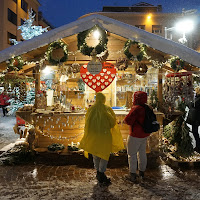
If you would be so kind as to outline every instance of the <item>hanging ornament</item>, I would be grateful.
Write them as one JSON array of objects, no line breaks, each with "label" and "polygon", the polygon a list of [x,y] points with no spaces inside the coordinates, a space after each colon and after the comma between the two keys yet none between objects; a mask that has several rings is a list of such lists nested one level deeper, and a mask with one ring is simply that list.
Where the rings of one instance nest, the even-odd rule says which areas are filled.
[{"label": "hanging ornament", "polygon": [[136,64],[136,66],[135,70],[138,75],[143,75],[147,72],[148,68],[144,63],[139,63],[141,64]]},{"label": "hanging ornament", "polygon": [[80,72],[80,68],[81,68],[80,64],[76,62],[76,58],[75,56],[75,61],[72,65],[71,67],[72,67],[71,71],[74,73],[79,73]]},{"label": "hanging ornament", "polygon": [[102,63],[102,69],[100,72],[100,73],[94,75],[87,71],[87,65],[83,65],[81,68],[80,72],[82,80],[86,83],[89,87],[97,92],[102,91],[108,87],[113,81],[116,75],[116,69],[114,65],[110,63],[106,62]]},{"label": "hanging ornament", "polygon": [[97,56],[97,54],[94,48],[91,54],[92,58],[92,59],[87,65],[87,69],[90,74],[94,75],[100,73],[102,69],[102,63],[98,60],[96,56]]},{"label": "hanging ornament", "polygon": [[121,71],[125,71],[128,67],[128,60],[125,58],[119,58],[118,60],[117,58],[116,65],[117,69]]}]

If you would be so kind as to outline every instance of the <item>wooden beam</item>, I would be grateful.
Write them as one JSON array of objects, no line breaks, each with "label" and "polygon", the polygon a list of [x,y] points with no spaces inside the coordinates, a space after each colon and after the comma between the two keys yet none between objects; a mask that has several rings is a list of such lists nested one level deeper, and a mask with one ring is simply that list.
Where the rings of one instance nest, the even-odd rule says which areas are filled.
[{"label": "wooden beam", "polygon": [[36,65],[33,71],[35,80],[35,108],[39,107],[38,106],[37,97],[38,92],[40,89],[40,65]]},{"label": "wooden beam", "polygon": [[158,77],[158,90],[157,91],[158,101],[160,105],[163,101],[163,96],[162,92],[163,90],[162,79],[163,73],[162,75],[163,71],[162,68],[159,68]]}]

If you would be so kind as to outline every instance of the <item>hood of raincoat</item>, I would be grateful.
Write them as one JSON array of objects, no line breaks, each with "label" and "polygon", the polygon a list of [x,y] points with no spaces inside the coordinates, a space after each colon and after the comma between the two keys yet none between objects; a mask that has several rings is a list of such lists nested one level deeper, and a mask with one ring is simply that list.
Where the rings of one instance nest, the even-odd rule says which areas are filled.
[{"label": "hood of raincoat", "polygon": [[96,96],[96,103],[105,104],[106,99],[105,95],[101,93],[97,93]]},{"label": "hood of raincoat", "polygon": [[139,91],[135,92],[133,96],[134,100],[133,101],[133,105],[141,105],[147,103],[147,93],[142,91]]}]

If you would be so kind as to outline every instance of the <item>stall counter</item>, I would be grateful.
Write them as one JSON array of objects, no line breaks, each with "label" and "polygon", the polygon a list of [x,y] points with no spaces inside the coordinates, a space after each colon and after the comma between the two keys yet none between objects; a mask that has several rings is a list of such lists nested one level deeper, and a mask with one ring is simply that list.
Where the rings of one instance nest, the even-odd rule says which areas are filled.
[{"label": "stall counter", "polygon": [[[44,111],[29,113],[25,114],[25,111],[21,112],[18,110],[17,115],[24,119],[26,122],[30,123],[35,127],[36,131],[35,147],[38,151],[42,149],[45,151],[49,145],[55,143],[59,143],[65,145],[65,147],[72,144],[76,144],[80,141],[83,136],[85,120],[85,112],[74,112],[68,113],[60,112]],[[163,121],[164,114],[160,112],[155,112],[157,119],[161,125],[161,129],[157,132],[151,134],[149,138],[147,148],[147,152],[156,151],[159,149],[160,137],[162,133]],[[129,110],[114,110],[116,115],[118,124],[120,128],[124,142],[125,144],[129,131],[129,126],[123,123],[123,120],[127,114],[128,114]]]}]

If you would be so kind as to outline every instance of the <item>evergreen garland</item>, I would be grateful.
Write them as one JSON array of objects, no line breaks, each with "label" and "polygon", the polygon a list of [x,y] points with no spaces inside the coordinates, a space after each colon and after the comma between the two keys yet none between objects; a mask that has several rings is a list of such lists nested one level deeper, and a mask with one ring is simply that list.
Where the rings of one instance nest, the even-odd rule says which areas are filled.
[{"label": "evergreen garland", "polygon": [[10,71],[17,71],[21,70],[24,64],[24,62],[21,56],[17,56],[15,57],[14,57],[8,60],[7,63],[7,70]]},{"label": "evergreen garland", "polygon": [[[57,64],[62,63],[66,61],[67,61],[68,57],[68,49],[66,44],[60,40],[58,41],[52,42],[49,46],[46,53],[45,54],[46,58],[49,62],[50,64],[55,65],[59,65]],[[64,56],[62,58],[58,59],[53,59],[52,54],[52,53],[55,49],[59,49],[60,47],[63,51]]]},{"label": "evergreen garland", "polygon": [[[90,29],[79,33],[77,37],[78,43],[77,45],[78,49],[79,50],[80,50],[82,54],[86,55],[91,56],[91,52],[95,49],[96,53],[99,54],[103,52],[107,49],[107,43],[108,41],[106,32],[97,25],[96,25]],[[86,39],[94,30],[98,30],[100,33],[99,43],[96,47],[92,47],[88,46],[86,42]]]},{"label": "evergreen garland", "polygon": [[[126,42],[124,46],[124,53],[129,60],[133,60],[137,59],[137,61],[141,61],[143,59],[145,52],[145,48],[141,49],[139,45],[138,45],[139,43],[140,42],[129,40],[127,41]],[[131,45],[135,45],[136,44],[139,46],[140,51],[138,55],[134,56],[130,51],[130,49]],[[146,47],[144,44],[143,47]]]},{"label": "evergreen garland", "polygon": [[48,146],[48,148],[49,151],[55,151],[62,150],[66,147],[62,144],[56,143],[54,143]]}]

